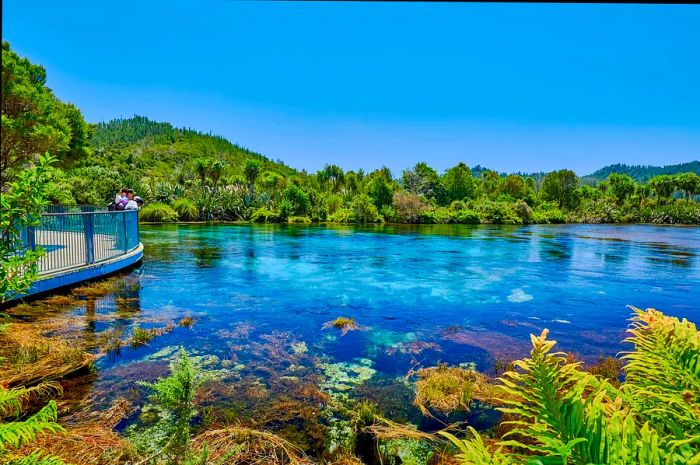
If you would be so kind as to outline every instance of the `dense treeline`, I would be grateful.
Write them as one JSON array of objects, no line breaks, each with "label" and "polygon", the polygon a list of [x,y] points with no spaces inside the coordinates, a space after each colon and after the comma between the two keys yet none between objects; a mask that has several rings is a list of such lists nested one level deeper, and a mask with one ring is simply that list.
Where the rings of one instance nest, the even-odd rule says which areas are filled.
[{"label": "dense treeline", "polygon": [[626,174],[632,177],[635,181],[645,183],[655,176],[662,175],[675,175],[687,172],[692,172],[696,174],[700,174],[700,161],[693,161],[691,162],[673,165],[661,166],[635,165],[617,164],[609,165],[581,178],[584,183],[594,184],[605,179],[613,173]]},{"label": "dense treeline", "polygon": [[[422,162],[397,174],[384,167],[371,171],[346,171],[332,163],[315,173],[300,172],[221,138],[137,116],[93,125],[86,124],[77,107],[60,102],[45,85],[46,71],[13,53],[7,43],[3,43],[2,160],[10,177],[40,153],[49,152],[57,157],[61,168],[52,173],[47,195],[53,203],[106,205],[122,185],[133,188],[147,202],[140,217],[147,221],[223,221],[376,223],[381,222],[418,223],[517,224],[579,222],[639,222],[700,224],[700,205],[693,199],[700,191],[700,176],[696,173],[699,162],[686,164],[689,171],[675,174],[658,174],[641,183],[613,165],[584,179],[567,169],[547,173],[507,174],[459,163],[442,173]],[[674,168],[616,166],[641,178],[655,172],[671,172]],[[605,179],[590,185],[592,179],[606,173]]]}]

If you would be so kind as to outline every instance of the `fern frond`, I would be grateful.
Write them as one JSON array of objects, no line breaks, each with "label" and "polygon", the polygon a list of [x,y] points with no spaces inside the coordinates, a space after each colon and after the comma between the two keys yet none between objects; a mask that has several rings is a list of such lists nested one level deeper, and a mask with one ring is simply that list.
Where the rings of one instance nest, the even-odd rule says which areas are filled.
[{"label": "fern frond", "polygon": [[634,345],[634,350],[624,354],[622,358],[627,361],[624,368],[626,375],[624,388],[631,401],[644,419],[650,421],[658,430],[680,439],[689,434],[700,434],[700,334],[695,325],[684,319],[680,321],[676,318],[666,316],[654,309],[641,310],[634,307],[630,307],[635,313],[628,331],[631,335],[624,341]]},{"label": "fern frond", "polygon": [[66,465],[64,461],[58,457],[51,455],[46,455],[41,451],[37,450],[26,456],[20,457],[13,457],[9,458],[7,464],[10,465]]},{"label": "fern frond", "polygon": [[18,448],[27,443],[34,441],[39,433],[60,433],[65,431],[63,427],[56,423],[57,415],[57,407],[56,402],[52,400],[38,412],[24,421],[11,422],[0,424],[0,450],[10,447]]}]

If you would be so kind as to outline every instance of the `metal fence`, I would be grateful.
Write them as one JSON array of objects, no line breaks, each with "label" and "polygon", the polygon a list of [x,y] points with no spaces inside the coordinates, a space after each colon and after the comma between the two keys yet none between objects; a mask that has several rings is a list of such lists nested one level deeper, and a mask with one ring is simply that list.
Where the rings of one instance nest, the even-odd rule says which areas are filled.
[{"label": "metal fence", "polygon": [[23,230],[22,238],[26,249],[34,249],[38,246],[44,250],[45,254],[38,263],[40,275],[101,262],[123,255],[138,247],[139,241],[138,211],[134,210],[125,211],[85,211],[65,213],[46,213],[42,215],[40,225]]}]

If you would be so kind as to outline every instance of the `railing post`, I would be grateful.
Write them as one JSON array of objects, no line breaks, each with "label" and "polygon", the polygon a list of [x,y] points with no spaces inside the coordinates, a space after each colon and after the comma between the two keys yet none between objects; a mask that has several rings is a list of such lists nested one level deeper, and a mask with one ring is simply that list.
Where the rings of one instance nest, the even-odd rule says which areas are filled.
[{"label": "railing post", "polygon": [[36,240],[35,227],[31,226],[30,226],[26,228],[26,242],[28,250],[32,250],[32,251],[36,250]]},{"label": "railing post", "polygon": [[127,215],[128,211],[124,210],[121,215],[123,219],[123,235],[124,253],[126,254],[128,251],[128,242],[127,221]]},{"label": "railing post", "polygon": [[86,263],[91,264],[95,262],[95,258],[94,235],[95,231],[94,224],[94,214],[90,213],[91,214],[82,215],[84,222],[85,248],[86,246]]}]

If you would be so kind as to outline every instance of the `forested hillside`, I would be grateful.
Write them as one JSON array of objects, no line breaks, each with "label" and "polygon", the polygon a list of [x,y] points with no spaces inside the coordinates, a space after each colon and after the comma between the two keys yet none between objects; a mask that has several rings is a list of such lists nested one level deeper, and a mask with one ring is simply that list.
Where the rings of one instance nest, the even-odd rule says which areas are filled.
[{"label": "forested hillside", "polygon": [[661,166],[639,165],[614,164],[606,166],[592,173],[581,178],[582,182],[587,183],[594,183],[604,180],[612,173],[624,174],[628,175],[638,182],[646,182],[655,176],[662,175],[674,175],[686,172],[692,172],[700,176],[700,161],[693,161],[686,163]]}]

